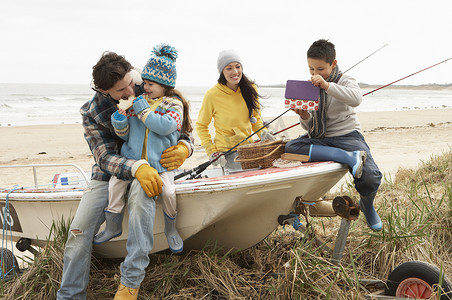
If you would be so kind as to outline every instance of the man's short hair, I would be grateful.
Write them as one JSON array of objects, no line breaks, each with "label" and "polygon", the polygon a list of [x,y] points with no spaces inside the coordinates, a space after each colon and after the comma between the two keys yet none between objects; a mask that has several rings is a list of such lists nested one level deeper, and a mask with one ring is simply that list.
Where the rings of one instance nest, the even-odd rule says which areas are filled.
[{"label": "man's short hair", "polygon": [[96,65],[93,66],[93,70],[92,74],[93,78],[93,82],[96,88],[104,90],[107,90],[113,87],[118,81],[123,79],[126,74],[131,71],[132,65],[126,60],[124,56],[117,54],[113,52],[104,52],[99,60]]}]

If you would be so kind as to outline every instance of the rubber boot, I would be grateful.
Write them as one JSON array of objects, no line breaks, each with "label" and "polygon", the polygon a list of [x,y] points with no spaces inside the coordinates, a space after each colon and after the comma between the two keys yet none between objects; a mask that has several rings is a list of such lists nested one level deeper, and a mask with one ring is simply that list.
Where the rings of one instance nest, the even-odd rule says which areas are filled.
[{"label": "rubber boot", "polygon": [[380,218],[373,205],[374,200],[376,193],[374,193],[367,197],[365,197],[361,196],[359,204],[361,210],[364,214],[366,218],[367,223],[370,228],[375,231],[380,231],[382,228],[382,223]]},{"label": "rubber boot", "polygon": [[178,232],[176,228],[176,219],[177,213],[174,218],[172,218],[165,213],[164,212],[165,228],[165,232],[170,250],[174,253],[180,253],[183,249],[183,241]]},{"label": "rubber boot", "polygon": [[349,152],[338,148],[326,146],[315,145],[311,145],[309,153],[309,161],[320,161],[329,160],[346,164],[351,168],[352,174],[354,178],[360,178],[362,174],[363,166],[367,157],[367,151],[357,151]]},{"label": "rubber boot", "polygon": [[112,213],[108,211],[105,211],[106,224],[105,229],[101,232],[95,235],[93,242],[95,244],[101,244],[108,241],[113,238],[118,236],[121,235],[122,231],[122,226],[123,214],[121,213]]},{"label": "rubber boot", "polygon": [[115,295],[114,300],[136,300],[138,296],[138,293],[139,289],[137,288],[129,288],[120,283],[117,291]]}]

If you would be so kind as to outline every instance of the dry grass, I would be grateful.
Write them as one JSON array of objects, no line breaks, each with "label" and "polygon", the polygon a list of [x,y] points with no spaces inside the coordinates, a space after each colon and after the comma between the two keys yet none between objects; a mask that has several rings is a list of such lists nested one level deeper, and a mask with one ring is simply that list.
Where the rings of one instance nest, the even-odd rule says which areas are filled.
[{"label": "dry grass", "polygon": [[33,258],[27,257],[21,259],[28,264],[28,268],[26,269],[18,276],[14,280],[1,282],[1,288],[0,288],[2,299],[8,300],[25,299],[55,299],[57,290],[59,289],[63,267],[63,258],[64,244],[67,238],[67,234],[70,222],[62,220],[56,225],[52,226],[49,236],[53,236],[56,240],[47,243],[46,247],[42,248],[39,255]]},{"label": "dry grass", "polygon": [[[400,169],[393,181],[388,180],[383,183],[377,196],[376,206],[384,224],[384,229],[377,233],[369,230],[362,215],[351,226],[347,241],[346,252],[339,267],[330,263],[330,253],[323,247],[319,247],[310,236],[288,226],[280,227],[262,242],[244,251],[224,254],[212,247],[179,255],[153,254],[145,279],[141,286],[139,299],[364,299],[369,292],[361,283],[361,279],[376,279],[385,280],[393,268],[405,261],[419,260],[434,264],[451,276],[452,270],[452,150],[440,156],[434,157],[416,170]],[[49,243],[23,274],[12,281],[2,282],[0,293],[5,299],[54,299],[61,277],[63,243],[68,224],[55,228],[56,242]],[[119,280],[119,260],[95,260],[92,264],[88,294],[90,299],[112,299]],[[328,241],[328,245],[331,249],[340,223],[340,218],[310,218],[311,234]],[[344,193],[357,199],[356,191],[351,187]]]}]

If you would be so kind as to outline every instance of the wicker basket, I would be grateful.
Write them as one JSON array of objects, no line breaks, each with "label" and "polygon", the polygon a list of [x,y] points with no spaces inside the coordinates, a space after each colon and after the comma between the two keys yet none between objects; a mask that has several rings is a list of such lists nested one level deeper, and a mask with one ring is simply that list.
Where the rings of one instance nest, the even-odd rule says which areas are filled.
[{"label": "wicker basket", "polygon": [[276,159],[280,158],[285,151],[285,143],[281,140],[276,141],[267,141],[249,144],[241,146],[237,148],[238,157],[234,160],[241,163],[242,169],[265,168],[272,167],[272,162]]}]

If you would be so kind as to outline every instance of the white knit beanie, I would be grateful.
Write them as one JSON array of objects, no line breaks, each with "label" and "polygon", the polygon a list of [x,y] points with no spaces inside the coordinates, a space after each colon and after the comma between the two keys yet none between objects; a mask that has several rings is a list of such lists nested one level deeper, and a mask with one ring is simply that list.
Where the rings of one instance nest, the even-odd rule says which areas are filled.
[{"label": "white knit beanie", "polygon": [[242,64],[241,60],[239,56],[234,50],[230,49],[228,50],[224,50],[220,52],[218,57],[217,64],[217,68],[219,73],[221,74],[223,70],[226,66],[232,62],[237,62],[241,64],[242,66]]}]

